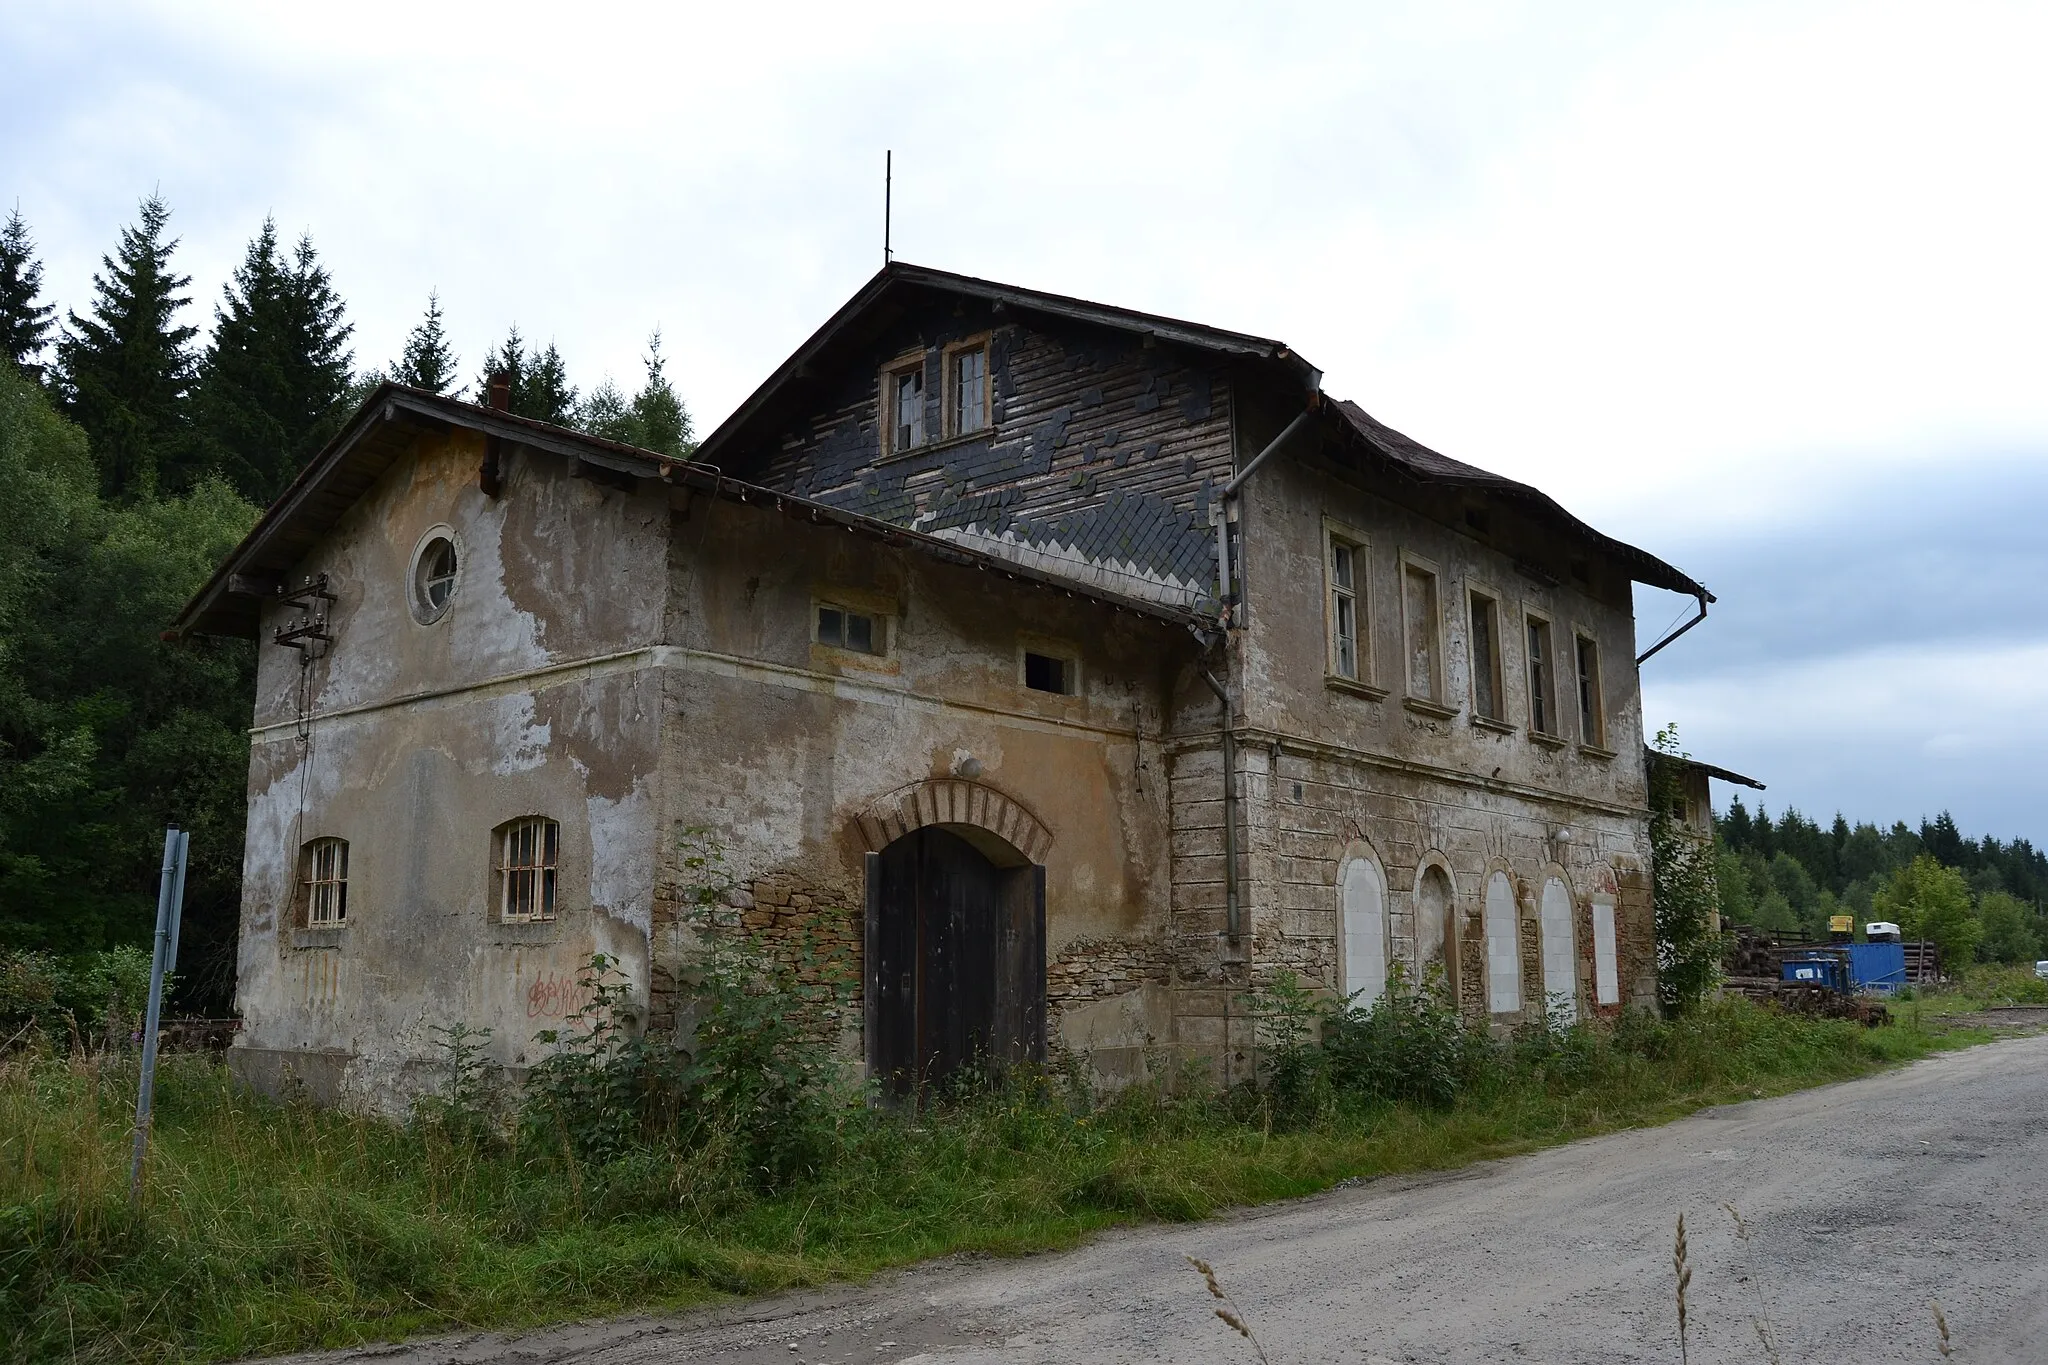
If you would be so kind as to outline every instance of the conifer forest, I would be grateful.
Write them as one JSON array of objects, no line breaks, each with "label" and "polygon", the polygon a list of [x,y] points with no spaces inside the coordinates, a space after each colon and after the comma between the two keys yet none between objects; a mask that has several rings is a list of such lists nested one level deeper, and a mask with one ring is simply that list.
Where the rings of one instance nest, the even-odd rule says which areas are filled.
[{"label": "conifer forest", "polygon": [[439,299],[431,293],[400,354],[383,363],[356,353],[346,302],[309,235],[287,240],[272,220],[260,223],[201,326],[205,291],[181,270],[172,205],[152,194],[112,239],[86,299],[49,298],[30,220],[16,206],[0,231],[0,473],[10,496],[0,500],[0,1018],[43,1015],[68,993],[88,1015],[111,974],[147,958],[164,826],[175,822],[192,833],[176,1010],[221,1015],[232,1005],[255,648],[243,640],[162,641],[169,620],[375,385],[386,380],[484,401],[491,373],[509,375],[511,411],[672,455],[693,448],[692,418],[666,371],[658,330],[648,337],[642,381],[629,393],[607,379],[579,390],[555,344],[533,344],[514,326],[466,375],[448,340]]}]

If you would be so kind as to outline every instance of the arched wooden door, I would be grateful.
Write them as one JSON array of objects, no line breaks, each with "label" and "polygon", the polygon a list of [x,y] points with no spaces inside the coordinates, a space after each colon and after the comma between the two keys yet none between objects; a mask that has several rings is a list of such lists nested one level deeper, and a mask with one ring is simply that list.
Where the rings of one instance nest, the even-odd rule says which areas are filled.
[{"label": "arched wooden door", "polygon": [[868,859],[865,1016],[869,1069],[896,1096],[943,1085],[967,1069],[993,1075],[1014,1062],[1044,1058],[1044,869],[1026,862],[1003,867],[969,840],[943,827],[927,826],[906,834]]}]

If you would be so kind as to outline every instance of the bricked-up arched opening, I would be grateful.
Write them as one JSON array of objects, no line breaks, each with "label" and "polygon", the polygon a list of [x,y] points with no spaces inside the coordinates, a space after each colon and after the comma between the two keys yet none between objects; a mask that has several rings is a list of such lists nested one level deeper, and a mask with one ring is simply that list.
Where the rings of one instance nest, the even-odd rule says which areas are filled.
[{"label": "bricked-up arched opening", "polygon": [[968,1071],[993,1076],[1017,1062],[1043,1060],[1045,1048],[1045,868],[984,828],[954,822],[915,827],[867,857],[865,1027],[868,1068],[892,1096],[905,1097],[951,1081]]},{"label": "bricked-up arched opening", "polygon": [[1445,990],[1454,1005],[1462,1001],[1460,974],[1459,929],[1454,890],[1448,874],[1440,864],[1431,861],[1419,871],[1415,895],[1415,911],[1418,963],[1423,982],[1428,982],[1432,970],[1441,971]]}]

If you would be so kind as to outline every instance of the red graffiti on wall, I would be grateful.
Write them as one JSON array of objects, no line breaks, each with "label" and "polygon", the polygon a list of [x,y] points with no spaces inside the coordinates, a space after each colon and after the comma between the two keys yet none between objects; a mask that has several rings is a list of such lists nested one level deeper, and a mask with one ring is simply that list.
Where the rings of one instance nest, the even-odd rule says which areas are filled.
[{"label": "red graffiti on wall", "polygon": [[573,1015],[583,1005],[585,992],[577,980],[555,972],[536,977],[528,988],[526,1012],[529,1019],[562,1019]]}]

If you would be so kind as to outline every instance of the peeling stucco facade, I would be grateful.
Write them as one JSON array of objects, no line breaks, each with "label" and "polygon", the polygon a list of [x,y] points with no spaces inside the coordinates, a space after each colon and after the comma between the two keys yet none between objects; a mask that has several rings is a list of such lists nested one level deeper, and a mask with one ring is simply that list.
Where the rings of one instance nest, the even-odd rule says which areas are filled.
[{"label": "peeling stucco facade", "polygon": [[[1391,476],[1328,423],[1224,490],[1315,397],[1245,340],[1202,337],[937,292],[912,295],[777,377],[714,439],[719,469],[677,464],[403,391],[384,391],[238,555],[259,641],[235,1066],[268,1089],[296,1081],[326,1101],[394,1112],[436,1077],[447,1029],[489,1029],[491,1057],[516,1072],[541,1055],[535,1036],[575,1011],[577,971],[597,952],[623,965],[641,1027],[688,1046],[693,846],[722,850],[732,915],[802,975],[844,963],[849,988],[807,1014],[811,1031],[857,1069],[874,1051],[876,860],[921,830],[955,831],[994,868],[1027,868],[1041,887],[1043,1046],[1084,1058],[1105,1083],[1188,1062],[1235,1081],[1257,1063],[1246,991],[1284,969],[1339,995],[1380,989],[1393,962],[1417,979],[1442,973],[1470,1019],[1505,1031],[1554,1009],[1606,1015],[1655,1001],[1645,782],[1629,569],[1604,543],[1488,485]],[[942,433],[948,363],[963,345],[987,348],[988,426],[907,452],[886,449],[879,383],[922,366]],[[533,816],[560,828],[554,918],[504,923],[493,832]],[[347,925],[308,925],[300,857],[313,839],[349,841]],[[326,641],[308,652],[269,641],[294,616],[249,569],[266,563],[287,586],[326,575]],[[423,624],[414,603],[416,550],[432,534],[452,537],[460,566],[444,612]],[[1331,535],[1355,553],[1359,664],[1333,661]],[[1427,696],[1411,687],[1414,617],[1403,576],[1419,565],[1435,585]],[[1497,604],[1492,717],[1478,715],[1471,592]],[[1552,631],[1550,721],[1531,723],[1530,614]],[[880,637],[866,650],[820,642],[821,605],[872,619]],[[1585,734],[1572,670],[1596,650],[1598,734]],[[1226,913],[1225,783],[1234,795],[1238,933]],[[1026,686],[1025,650],[1065,660],[1065,691]],[[1217,518],[1227,519],[1234,571],[1228,593],[1217,572]]]}]

